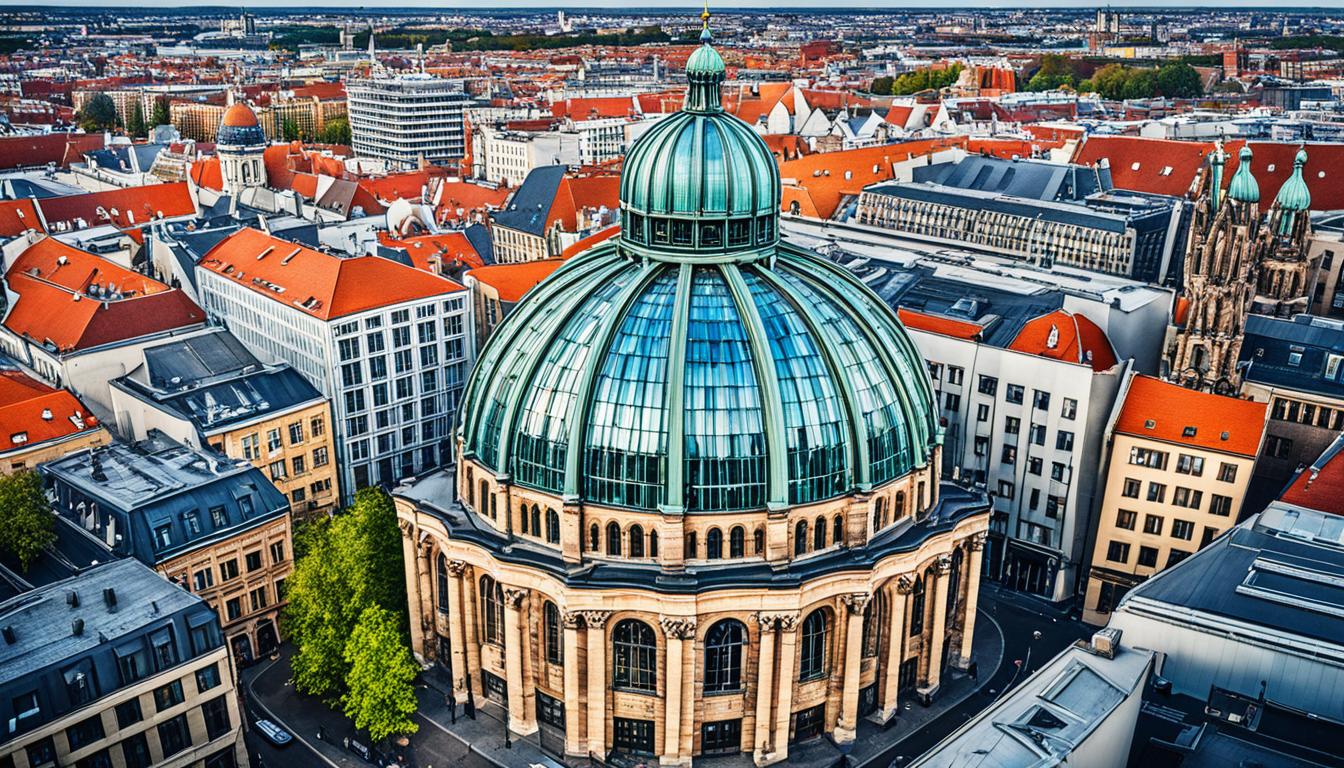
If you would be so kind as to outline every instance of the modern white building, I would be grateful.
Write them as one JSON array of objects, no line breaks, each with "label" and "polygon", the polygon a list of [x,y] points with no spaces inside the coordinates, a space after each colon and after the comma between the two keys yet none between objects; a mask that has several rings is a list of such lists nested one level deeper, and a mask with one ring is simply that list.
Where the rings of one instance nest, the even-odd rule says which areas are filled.
[{"label": "modern white building", "polygon": [[445,79],[422,73],[410,73],[353,80],[347,84],[348,112],[352,135],[352,147],[356,156],[382,159],[395,166],[411,167],[423,160],[434,163],[445,163],[461,160],[466,153],[463,113],[469,102],[461,81]]},{"label": "modern white building", "polygon": [[484,126],[473,133],[474,159],[479,165],[479,175],[487,182],[518,187],[534,168],[550,165],[571,166],[580,163],[580,136],[575,133],[552,131],[520,131]]},{"label": "modern white building", "polygon": [[263,360],[287,361],[331,401],[342,490],[348,498],[361,487],[388,485],[453,462],[452,425],[474,350],[466,291],[457,283],[379,256],[343,257],[309,248],[245,227],[210,249],[196,269],[203,306],[212,317],[224,321],[235,336]]}]

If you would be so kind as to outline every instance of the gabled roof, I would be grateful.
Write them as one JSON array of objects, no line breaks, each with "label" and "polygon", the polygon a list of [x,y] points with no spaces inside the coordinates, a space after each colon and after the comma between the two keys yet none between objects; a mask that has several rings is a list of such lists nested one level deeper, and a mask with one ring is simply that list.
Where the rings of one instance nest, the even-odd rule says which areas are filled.
[{"label": "gabled roof", "polygon": [[1016,337],[1009,345],[1010,349],[1068,362],[1090,365],[1097,372],[1109,370],[1117,361],[1112,345],[1102,329],[1085,316],[1059,309],[1033,319],[1025,324]]},{"label": "gabled roof", "polygon": [[168,218],[195,215],[197,211],[186,181],[108,190],[84,194],[44,199],[37,202],[49,229],[55,230],[58,223],[65,222],[75,226],[81,218],[87,227],[107,223],[122,227],[136,226],[161,216]]},{"label": "gabled roof", "polygon": [[972,322],[954,319],[909,309],[903,308],[898,309],[898,317],[906,327],[950,337],[969,340],[978,338],[984,329],[980,324]]},{"label": "gabled roof", "polygon": [[0,201],[0,236],[7,237],[13,237],[21,234],[30,229],[42,231],[43,226],[38,214],[35,201],[28,199],[21,200],[8,200]]},{"label": "gabled roof", "polygon": [[100,429],[99,422],[72,392],[53,388],[17,370],[0,370],[0,454],[34,447],[43,443]]},{"label": "gabled roof", "polygon": [[1344,434],[1340,434],[1312,465],[1300,471],[1279,499],[1284,502],[1337,515],[1344,515]]},{"label": "gabled roof", "polygon": [[626,117],[636,115],[635,100],[628,96],[611,97],[572,98],[554,102],[551,106],[552,116],[567,116],[577,121],[599,118]]},{"label": "gabled roof", "polygon": [[438,256],[445,266],[451,266],[455,263],[460,263],[470,269],[478,268],[484,266],[484,262],[464,233],[459,231],[396,238],[385,232],[379,232],[379,242],[384,245],[405,250],[416,268],[437,274],[430,261],[431,257]]},{"label": "gabled roof", "polygon": [[[1097,136],[1089,136],[1080,146],[1072,162],[1093,166],[1104,159],[1108,161],[1114,186],[1121,189],[1177,196],[1187,196],[1191,192],[1196,176],[1215,147],[1213,142],[1167,140],[1125,136]],[[1225,180],[1230,179],[1231,169],[1226,169]]]},{"label": "gabled roof", "polygon": [[1192,390],[1145,375],[1133,375],[1114,429],[1117,433],[1253,458],[1258,452],[1264,430],[1267,405],[1248,400]]},{"label": "gabled roof", "polygon": [[471,270],[467,274],[478,281],[495,288],[502,302],[517,303],[530,290],[548,277],[564,264],[563,259],[547,259],[508,264],[495,265]]},{"label": "gabled roof", "polygon": [[73,162],[82,162],[84,153],[103,147],[105,137],[102,133],[80,134],[50,133],[38,135],[26,135],[0,138],[0,169],[9,169],[40,166],[50,164],[67,167]]},{"label": "gabled roof", "polygon": [[229,278],[268,298],[320,319],[329,320],[351,314],[464,290],[457,283],[381,257],[369,255],[345,258],[280,239],[252,228],[243,228],[218,244],[208,252],[198,267]]}]

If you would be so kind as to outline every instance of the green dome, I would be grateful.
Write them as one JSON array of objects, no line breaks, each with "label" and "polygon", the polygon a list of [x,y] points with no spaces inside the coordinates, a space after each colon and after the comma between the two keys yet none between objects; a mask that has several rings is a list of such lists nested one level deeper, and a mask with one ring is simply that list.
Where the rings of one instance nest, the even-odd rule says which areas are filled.
[{"label": "green dome", "polygon": [[1239,165],[1230,183],[1228,195],[1230,199],[1245,203],[1257,203],[1260,198],[1259,185],[1252,174],[1251,165],[1253,154],[1249,146],[1243,146],[1239,154]]},{"label": "green dome", "polygon": [[627,257],[621,245],[610,241],[573,257],[537,287],[503,320],[483,350],[464,395],[460,431],[464,456],[518,485],[585,503],[648,510],[734,512],[817,502],[884,484],[927,464],[940,434],[925,362],[892,310],[847,270],[804,250],[781,243],[772,260],[697,264]]},{"label": "green dome", "polygon": [[687,261],[748,260],[768,256],[778,239],[777,224],[781,193],[778,165],[763,139],[746,123],[721,109],[721,88],[726,72],[721,58],[710,44],[707,25],[700,46],[687,61],[688,93],[683,111],[660,121],[631,146],[624,163],[620,192],[623,219],[620,239],[628,249],[645,257]]},{"label": "green dome", "polygon": [[1276,204],[1282,209],[1288,211],[1304,211],[1310,208],[1311,196],[1302,174],[1307,158],[1307,154],[1304,148],[1297,152],[1294,162],[1294,168],[1290,177],[1281,187],[1276,197]]}]

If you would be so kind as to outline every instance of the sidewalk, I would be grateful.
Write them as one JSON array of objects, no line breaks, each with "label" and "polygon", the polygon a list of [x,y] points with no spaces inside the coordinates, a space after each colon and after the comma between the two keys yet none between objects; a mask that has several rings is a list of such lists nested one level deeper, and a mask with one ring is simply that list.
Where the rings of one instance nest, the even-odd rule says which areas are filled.
[{"label": "sidewalk", "polygon": [[[522,766],[558,766],[562,765],[541,750],[536,735],[512,738],[512,747],[506,749],[501,707],[489,701],[478,707],[475,721],[459,715],[453,724],[438,677],[426,672],[416,690],[421,707],[416,716],[422,727],[411,739],[405,756],[416,768],[445,768],[452,766],[515,768]],[[279,659],[248,671],[244,678],[253,703],[320,755],[334,768],[369,768],[369,763],[341,746],[341,741],[351,730],[350,720],[313,698],[296,693],[290,683],[289,657],[293,650],[285,646]],[[908,697],[893,724],[885,728],[861,719],[856,740],[849,753],[850,765],[880,768],[874,760],[910,735],[969,698],[993,677],[1005,658],[1003,635],[993,617],[982,610],[978,615],[973,654],[979,669],[978,681],[951,667],[945,672],[938,695],[932,705],[924,708]],[[824,738],[790,747],[790,758],[784,765],[827,768],[838,763],[843,753],[830,741]],[[718,758],[697,758],[694,765],[709,768],[749,768],[753,765],[750,753]],[[333,744],[316,738],[322,727]]]}]

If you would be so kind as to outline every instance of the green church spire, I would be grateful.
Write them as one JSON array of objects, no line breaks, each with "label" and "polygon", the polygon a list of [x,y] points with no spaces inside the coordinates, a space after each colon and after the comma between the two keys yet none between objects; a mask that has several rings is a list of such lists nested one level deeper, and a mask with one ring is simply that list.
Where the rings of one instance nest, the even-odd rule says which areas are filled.
[{"label": "green church spire", "polygon": [[1252,173],[1251,168],[1253,153],[1249,146],[1243,146],[1239,154],[1239,163],[1238,168],[1231,181],[1228,194],[1230,199],[1244,203],[1258,203],[1260,198],[1259,186]]}]

